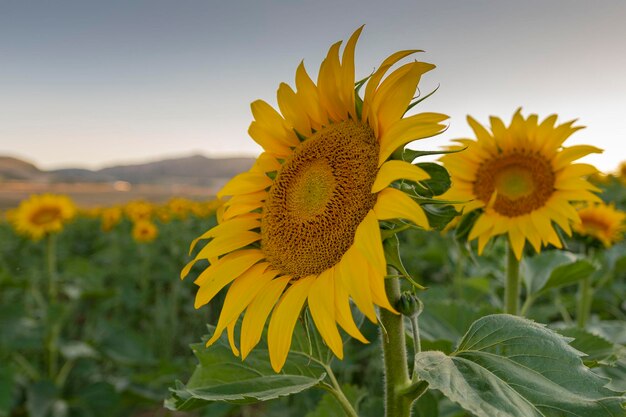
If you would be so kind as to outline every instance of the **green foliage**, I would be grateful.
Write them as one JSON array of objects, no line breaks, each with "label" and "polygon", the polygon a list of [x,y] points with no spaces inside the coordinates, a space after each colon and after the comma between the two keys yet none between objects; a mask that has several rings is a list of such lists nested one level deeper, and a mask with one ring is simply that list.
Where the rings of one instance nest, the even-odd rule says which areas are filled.
[{"label": "green foliage", "polygon": [[424,352],[416,354],[415,365],[418,375],[436,389],[468,411],[480,417],[491,417],[495,415],[506,417],[557,417],[565,415],[618,417],[623,415],[626,397],[604,387],[609,381],[589,371],[583,364],[581,359],[582,353],[569,346],[567,339],[543,326],[522,318],[508,315],[489,315],[472,324],[455,351],[448,356],[441,352]]},{"label": "green foliage", "polygon": [[218,401],[245,404],[269,400],[298,393],[317,385],[327,376],[323,367],[315,361],[306,350],[292,349],[281,373],[275,373],[270,364],[267,349],[257,348],[250,353],[244,362],[233,354],[224,335],[212,346],[207,348],[202,344],[193,344],[192,348],[199,363],[187,384],[178,382],[166,404],[169,408],[177,410],[189,410]]}]

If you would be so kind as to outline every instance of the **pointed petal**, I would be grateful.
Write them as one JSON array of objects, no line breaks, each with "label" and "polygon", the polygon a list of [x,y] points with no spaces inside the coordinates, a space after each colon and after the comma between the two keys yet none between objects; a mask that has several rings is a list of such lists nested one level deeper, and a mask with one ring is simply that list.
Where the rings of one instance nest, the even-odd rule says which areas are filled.
[{"label": "pointed petal", "polygon": [[419,226],[427,230],[430,228],[427,218],[422,208],[410,197],[401,191],[393,188],[387,188],[379,192],[377,200],[373,210],[379,220],[402,219],[407,219]]},{"label": "pointed petal", "polygon": [[275,372],[279,372],[282,368],[288,355],[292,340],[293,331],[303,305],[309,293],[311,286],[315,281],[316,276],[308,276],[297,281],[286,291],[276,306],[272,314],[268,329],[268,347],[271,365]]},{"label": "pointed petal", "polygon": [[385,188],[394,181],[401,179],[406,179],[411,181],[418,182],[430,178],[429,174],[417,166],[407,162],[391,160],[386,162],[380,167],[371,191],[373,194]]},{"label": "pointed petal", "polygon": [[349,295],[341,279],[339,278],[338,267],[335,267],[335,295],[336,319],[339,325],[352,337],[364,343],[369,343],[362,334],[354,321],[351,310],[349,300]]},{"label": "pointed petal", "polygon": [[251,193],[263,190],[271,186],[273,182],[268,176],[263,173],[255,172],[245,172],[235,176],[227,183],[224,186],[217,194],[218,199],[226,196]]},{"label": "pointed petal", "polygon": [[339,359],[343,359],[343,343],[336,324],[335,303],[335,285],[334,268],[330,268],[323,272],[315,278],[308,295],[308,306],[315,324],[325,342],[333,352]]},{"label": "pointed petal", "polygon": [[250,352],[260,341],[264,326],[268,316],[290,280],[291,276],[284,276],[273,280],[266,284],[250,304],[247,309],[242,322],[241,333],[241,340],[240,340],[242,359],[245,359]]},{"label": "pointed petal", "polygon": [[369,212],[358,227],[355,233],[354,245],[376,269],[380,274],[384,275],[386,272],[386,264],[380,231],[380,227],[376,216],[373,210],[370,210]]},{"label": "pointed petal", "polygon": [[366,274],[363,270],[363,265],[367,264],[367,259],[353,246],[344,254],[342,259],[339,264],[339,267],[336,271],[336,279],[339,280],[350,295],[359,309],[363,312],[368,319],[375,324],[377,320],[373,304],[369,286],[364,285],[367,279]]},{"label": "pointed petal", "polygon": [[260,263],[255,265],[245,272],[232,283],[225,298],[224,302],[214,334],[207,342],[206,346],[212,345],[220,336],[228,324],[236,320],[256,296],[262,288],[266,286],[279,272],[272,270],[266,271],[269,263]]}]

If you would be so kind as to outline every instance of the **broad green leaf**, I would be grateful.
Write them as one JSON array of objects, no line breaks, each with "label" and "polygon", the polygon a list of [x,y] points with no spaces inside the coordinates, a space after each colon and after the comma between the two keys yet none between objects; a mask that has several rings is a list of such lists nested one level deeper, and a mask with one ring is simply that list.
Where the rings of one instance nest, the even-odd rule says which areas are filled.
[{"label": "broad green leaf", "polygon": [[30,416],[33,417],[47,417],[52,413],[55,403],[59,397],[59,393],[58,390],[52,381],[47,380],[43,380],[32,384],[28,387],[26,407]]},{"label": "broad green leaf", "polygon": [[313,361],[307,352],[292,349],[281,372],[276,374],[271,367],[267,348],[258,346],[249,354],[245,361],[233,355],[224,335],[215,344],[207,348],[202,344],[195,344],[191,346],[199,362],[187,385],[177,381],[175,388],[170,388],[172,395],[166,402],[166,407],[173,410],[186,411],[217,401],[243,404],[269,400],[298,393],[315,386],[325,378],[324,368]]},{"label": "broad green leaf", "polygon": [[521,271],[526,287],[531,294],[538,294],[553,288],[571,284],[590,276],[596,269],[589,261],[585,260],[582,256],[559,250],[547,251],[532,257],[525,257],[521,264]]},{"label": "broad green leaf", "polygon": [[[333,394],[327,392],[321,399],[315,408],[315,409],[307,413],[304,417],[327,417],[331,416],[342,417],[348,417],[347,415],[338,401]],[[353,385],[343,385],[341,388],[344,394],[357,413],[359,404],[366,398],[367,392],[364,388]]]},{"label": "broad green leaf", "polygon": [[419,323],[422,339],[433,341],[440,340],[449,340],[455,343],[461,338],[468,327],[476,320],[488,314],[495,312],[497,310],[487,307],[480,307],[474,306],[460,300],[453,300],[449,299],[439,300],[430,300],[424,299],[425,308],[419,318]]},{"label": "broad green leaf", "polygon": [[626,350],[623,346],[617,345],[602,337],[588,332],[586,330],[575,327],[556,329],[559,334],[573,339],[570,343],[571,346],[587,355],[582,359],[587,366],[592,367],[599,365],[607,365],[611,366],[615,364],[620,356],[626,357]]},{"label": "broad green leaf", "polygon": [[581,358],[583,354],[570,346],[567,339],[541,325],[520,317],[500,314],[483,317],[472,324],[455,351],[449,356],[439,352],[423,352],[416,355],[415,364],[419,377],[429,382],[431,388],[439,390],[447,397],[478,417],[624,417],[626,397],[605,387],[609,380],[596,375],[583,365]]},{"label": "broad green leaf", "polygon": [[438,400],[432,392],[427,391],[417,400],[413,406],[413,409],[415,417],[439,417],[439,413]]}]

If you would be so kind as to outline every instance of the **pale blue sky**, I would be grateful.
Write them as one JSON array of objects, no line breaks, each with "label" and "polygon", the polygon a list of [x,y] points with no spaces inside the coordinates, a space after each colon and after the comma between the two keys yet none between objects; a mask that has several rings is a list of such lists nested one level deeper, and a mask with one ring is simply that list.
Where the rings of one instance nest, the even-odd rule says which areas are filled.
[{"label": "pale blue sky", "polygon": [[348,1],[196,1],[192,0],[56,1],[0,0],[0,153],[26,158],[45,168],[76,166],[95,168],[113,163],[141,161],[200,152],[207,155],[256,155],[260,150],[246,134],[251,118],[248,103],[260,97],[274,105],[276,88],[281,81],[293,83],[295,69],[302,58],[313,75],[331,43],[346,38],[361,24],[366,25],[357,49],[357,77],[367,76],[388,54],[400,49],[417,48],[428,51],[418,57],[439,67],[424,78],[421,90],[428,91],[440,83],[440,90],[420,109],[450,114],[450,129],[441,136],[416,144],[431,149],[450,143],[449,139],[471,135],[464,116],[469,113],[484,123],[492,113],[508,120],[517,107],[522,106],[525,113],[560,113],[562,122],[576,117],[587,129],[576,133],[566,144],[591,143],[606,149],[605,154],[587,159],[604,170],[611,170],[626,157],[626,57],[624,43],[626,36],[626,1],[533,0]]}]

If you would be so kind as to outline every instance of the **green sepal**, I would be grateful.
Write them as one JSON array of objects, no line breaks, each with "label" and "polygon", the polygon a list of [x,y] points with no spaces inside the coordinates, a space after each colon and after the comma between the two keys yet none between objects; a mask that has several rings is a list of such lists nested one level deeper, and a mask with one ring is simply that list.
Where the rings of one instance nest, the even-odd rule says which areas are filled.
[{"label": "green sepal", "polygon": [[416,159],[423,156],[438,155],[451,154],[461,152],[468,148],[464,146],[464,148],[452,150],[427,151],[422,151],[405,148],[402,155],[402,160],[412,163]]},{"label": "green sepal", "polygon": [[412,183],[416,194],[423,197],[432,197],[440,195],[446,192],[451,186],[451,179],[447,170],[441,165],[431,162],[416,163],[414,164],[429,174],[430,178],[424,180],[417,183]]},{"label": "green sepal", "polygon": [[418,97],[420,96],[416,97],[416,100],[414,101],[408,106],[406,111],[405,114],[415,106],[423,101],[427,99],[435,93],[437,92],[440,87],[440,85],[439,84],[436,88],[425,96],[420,98]]},{"label": "green sepal", "polygon": [[480,208],[476,210],[473,210],[468,213],[462,215],[461,219],[459,223],[456,228],[455,234],[455,238],[458,242],[462,244],[466,243],[470,232],[474,225],[476,221],[483,212]]},{"label": "green sepal", "polygon": [[452,205],[430,204],[423,204],[422,207],[427,216],[429,224],[432,229],[440,231],[444,229],[452,220],[460,214]]},{"label": "green sepal", "polygon": [[425,290],[426,288],[415,281],[407,271],[402,262],[399,250],[399,240],[395,234],[391,236],[383,241],[383,247],[387,264],[393,267],[400,275],[406,279],[415,287],[421,290]]}]

